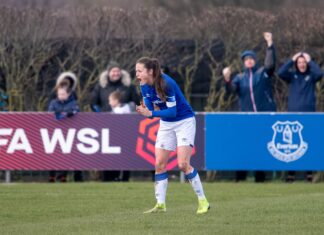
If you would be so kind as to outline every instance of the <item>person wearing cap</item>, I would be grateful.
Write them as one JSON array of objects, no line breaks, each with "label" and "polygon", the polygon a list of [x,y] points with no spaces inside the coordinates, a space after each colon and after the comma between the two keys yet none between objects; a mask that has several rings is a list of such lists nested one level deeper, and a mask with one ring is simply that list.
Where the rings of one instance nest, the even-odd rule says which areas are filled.
[{"label": "person wearing cap", "polygon": [[[244,68],[243,72],[236,75],[231,79],[232,75],[231,68],[227,67],[223,69],[223,74],[227,92],[232,92],[238,95],[240,106],[242,112],[276,112],[276,106],[272,92],[272,82],[271,78],[275,70],[276,56],[275,49],[273,45],[273,38],[271,32],[265,32],[263,35],[267,45],[264,66],[259,66],[255,52],[250,50],[242,52],[241,58]],[[255,174],[255,182],[263,182],[265,179],[265,172],[257,171]],[[236,181],[244,180],[246,178],[247,172],[245,171],[240,171],[236,172]]]},{"label": "person wearing cap", "polygon": [[[112,61],[108,64],[106,71],[105,71],[100,74],[98,82],[91,94],[91,99],[90,99],[92,111],[97,112],[105,111],[108,112],[113,112],[111,105],[109,103],[109,96],[114,92],[119,91],[121,99],[120,102],[124,104],[129,104],[131,111],[135,111],[135,105],[140,103],[140,100],[136,90],[135,86],[131,84],[131,78],[128,72],[122,69],[119,63]],[[121,171],[103,171],[102,176],[102,181],[128,181],[130,173],[129,171],[123,171],[121,176]]]},{"label": "person wearing cap", "polygon": [[111,93],[115,91],[121,92],[123,100],[122,99],[123,103],[128,103],[131,107],[133,112],[135,109],[135,104],[139,104],[139,98],[137,94],[135,86],[131,84],[131,78],[128,72],[122,69],[120,65],[116,62],[113,61],[108,64],[106,71],[102,72],[99,77],[99,80],[97,84],[91,94],[91,109],[96,112],[103,111],[112,111],[112,109],[108,102],[108,98]]},{"label": "person wearing cap", "polygon": [[[278,71],[278,76],[283,80],[288,83],[289,87],[288,96],[288,112],[316,112],[316,83],[320,81],[323,76],[323,72],[318,64],[313,61],[308,53],[302,52],[298,52],[290,59],[286,63],[282,65]],[[289,182],[293,182],[295,179],[295,171],[289,171],[286,181]],[[312,182],[312,172],[307,170],[306,175],[307,181]]]},{"label": "person wearing cap", "polygon": [[228,67],[223,70],[223,75],[226,83],[226,87],[228,91],[234,91],[239,96],[240,104],[241,111],[254,112],[263,112],[276,111],[276,105],[274,101],[272,93],[271,76],[273,75],[275,68],[276,57],[275,56],[275,49],[273,45],[272,33],[264,33],[264,37],[267,43],[266,55],[264,65],[262,67],[258,65],[256,56],[255,52],[251,51],[244,51],[241,55],[241,59],[243,63],[244,67],[243,73],[237,74],[231,81],[231,69],[232,68]]}]

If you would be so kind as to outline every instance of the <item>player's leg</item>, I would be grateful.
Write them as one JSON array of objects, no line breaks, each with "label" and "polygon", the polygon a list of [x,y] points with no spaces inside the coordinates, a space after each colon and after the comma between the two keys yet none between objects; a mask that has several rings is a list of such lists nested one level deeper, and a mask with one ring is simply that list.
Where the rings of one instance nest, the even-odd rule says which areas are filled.
[{"label": "player's leg", "polygon": [[198,198],[198,207],[197,214],[202,214],[207,213],[210,208],[210,206],[205,196],[202,184],[198,173],[190,164],[190,160],[192,151],[192,147],[188,146],[179,146],[177,152],[179,169],[182,170],[185,174],[186,179],[189,181]]},{"label": "player's leg", "polygon": [[189,118],[191,119],[186,119],[179,123],[179,125],[176,129],[176,133],[178,145],[177,153],[178,159],[178,163],[179,169],[185,173],[185,177],[190,183],[198,198],[199,207],[198,208],[197,213],[200,214],[206,213],[210,207],[208,202],[205,196],[203,188],[198,172],[191,166],[190,162],[192,151],[194,145],[194,141],[196,128],[195,118]]},{"label": "player's leg", "polygon": [[150,213],[165,212],[166,210],[166,206],[165,201],[168,183],[168,174],[166,170],[166,167],[170,153],[170,151],[164,149],[156,148],[155,151],[156,158],[155,169],[155,195],[157,203],[156,204],[153,208],[149,210],[144,212],[145,213]]},{"label": "player's leg", "polygon": [[168,161],[170,153],[175,150],[176,146],[176,139],[175,134],[168,124],[164,123],[164,124],[160,122],[160,126],[156,142],[155,154],[156,158],[155,167],[155,195],[157,202],[155,207],[143,213],[165,212],[166,210],[165,201],[168,183],[168,174],[166,168]]},{"label": "player's leg", "polygon": [[190,161],[192,153],[192,149],[194,145],[194,141],[196,129],[196,125],[195,118],[189,118],[181,121],[176,128],[176,133],[178,146],[177,151],[178,161],[178,165],[179,169],[185,173],[186,178],[191,184],[193,188],[197,195],[198,199],[205,199],[204,191],[203,191],[201,182],[199,176],[198,172],[191,166]]},{"label": "player's leg", "polygon": [[206,199],[201,181],[198,173],[196,169],[195,169],[191,166],[190,161],[192,150],[192,148],[188,146],[181,146],[179,147],[178,148],[178,161],[179,169],[185,173],[185,178],[189,181],[199,200],[202,200]]},{"label": "player's leg", "polygon": [[157,148],[155,150],[156,154],[155,175],[155,196],[158,204],[165,204],[166,193],[168,184],[168,174],[166,168],[170,152],[171,151],[163,149]]}]

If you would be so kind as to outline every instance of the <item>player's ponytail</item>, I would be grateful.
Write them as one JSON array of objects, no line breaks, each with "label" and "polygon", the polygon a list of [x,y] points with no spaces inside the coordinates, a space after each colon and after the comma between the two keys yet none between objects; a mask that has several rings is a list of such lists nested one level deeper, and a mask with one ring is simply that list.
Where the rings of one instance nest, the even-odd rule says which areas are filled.
[{"label": "player's ponytail", "polygon": [[165,85],[164,80],[162,77],[161,67],[159,62],[157,58],[142,57],[135,63],[143,64],[146,69],[152,69],[153,73],[153,77],[154,85],[156,91],[158,95],[162,101],[166,101]]},{"label": "player's ponytail", "polygon": [[154,66],[152,67],[154,67],[153,71],[154,85],[158,95],[159,95],[161,100],[164,101],[166,101],[165,87],[164,80],[162,77],[161,67],[159,62],[158,59],[154,58],[152,58],[152,62]]}]

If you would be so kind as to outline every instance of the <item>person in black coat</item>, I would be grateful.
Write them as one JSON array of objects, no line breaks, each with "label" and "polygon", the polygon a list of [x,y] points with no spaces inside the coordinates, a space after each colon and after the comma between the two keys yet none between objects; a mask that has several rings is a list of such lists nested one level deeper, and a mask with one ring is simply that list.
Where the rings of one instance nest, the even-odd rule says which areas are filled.
[{"label": "person in black coat", "polygon": [[122,96],[122,103],[128,103],[131,107],[133,112],[135,109],[135,104],[139,104],[140,99],[137,93],[135,86],[131,82],[131,78],[128,72],[124,70],[122,70],[119,64],[115,62],[110,62],[107,67],[107,70],[101,73],[99,77],[99,80],[94,89],[91,93],[91,109],[96,112],[101,111],[113,111],[107,100],[110,94],[115,91],[119,91]]},{"label": "person in black coat", "polygon": [[[105,111],[111,112],[113,108],[109,105],[108,98],[112,93],[118,91],[121,95],[121,102],[130,105],[131,111],[135,111],[135,105],[140,103],[140,99],[136,90],[135,86],[131,84],[131,78],[128,72],[122,69],[120,65],[116,62],[113,61],[108,64],[106,71],[102,72],[100,75],[98,83],[95,87],[91,94],[91,107],[92,111],[97,112]],[[102,177],[103,181],[129,181],[129,171],[123,171],[123,176],[121,180],[120,176],[121,172],[119,171],[103,171]]]}]

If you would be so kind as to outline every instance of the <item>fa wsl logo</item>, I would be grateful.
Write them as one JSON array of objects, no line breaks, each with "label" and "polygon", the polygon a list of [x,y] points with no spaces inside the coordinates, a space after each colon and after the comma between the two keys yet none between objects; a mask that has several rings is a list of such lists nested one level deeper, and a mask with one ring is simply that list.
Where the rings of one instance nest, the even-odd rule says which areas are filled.
[{"label": "fa wsl logo", "polygon": [[283,122],[277,121],[272,127],[274,134],[271,142],[269,142],[267,146],[270,153],[277,159],[288,163],[289,162],[295,161],[302,157],[305,153],[307,151],[308,145],[307,143],[303,141],[302,134],[301,132],[304,127],[297,121],[292,122],[288,121]]}]

